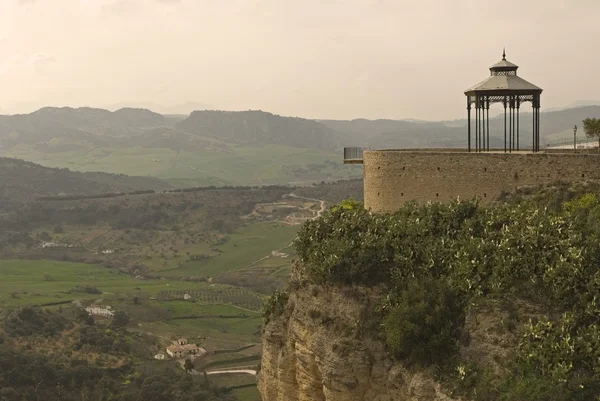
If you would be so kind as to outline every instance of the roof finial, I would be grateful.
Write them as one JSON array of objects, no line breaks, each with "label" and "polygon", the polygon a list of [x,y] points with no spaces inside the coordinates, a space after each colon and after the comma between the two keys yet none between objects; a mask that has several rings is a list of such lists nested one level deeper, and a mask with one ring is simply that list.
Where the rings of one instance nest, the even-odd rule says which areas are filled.
[{"label": "roof finial", "polygon": [[503,60],[507,60],[506,59],[505,47],[503,50]]}]

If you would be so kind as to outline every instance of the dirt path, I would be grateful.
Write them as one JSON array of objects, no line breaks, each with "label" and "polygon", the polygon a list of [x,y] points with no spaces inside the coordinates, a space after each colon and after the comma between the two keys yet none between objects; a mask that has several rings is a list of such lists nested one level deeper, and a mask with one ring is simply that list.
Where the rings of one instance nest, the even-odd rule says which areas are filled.
[{"label": "dirt path", "polygon": [[248,374],[256,376],[257,372],[256,370],[246,369],[238,369],[240,370],[234,369],[230,370],[209,371],[205,373],[208,375],[225,374]]},{"label": "dirt path", "polygon": [[[293,192],[289,194],[284,196],[312,201],[316,202],[320,202],[320,210],[309,220],[313,220],[319,218],[323,214],[326,209],[326,204],[324,200],[317,199],[304,197],[295,195]],[[240,269],[244,269],[254,265],[260,262],[269,258],[270,254],[261,258],[249,263]],[[295,237],[289,244],[282,248],[274,251],[281,252],[286,249],[292,247],[295,239]]]},{"label": "dirt path", "polygon": [[[206,375],[233,374],[247,374],[252,375],[256,377],[257,371],[252,369],[238,368],[231,368],[233,369],[228,369],[208,371],[201,371],[194,369],[188,372],[189,374],[196,375],[204,375],[206,372]],[[180,364],[183,369],[184,364],[180,362]]]},{"label": "dirt path", "polygon": [[286,196],[290,197],[307,200],[311,201],[320,202],[320,209],[317,213],[313,218],[313,220],[320,217],[326,209],[325,205],[325,201],[323,200],[313,198],[309,198],[296,195],[293,193],[291,193]]}]

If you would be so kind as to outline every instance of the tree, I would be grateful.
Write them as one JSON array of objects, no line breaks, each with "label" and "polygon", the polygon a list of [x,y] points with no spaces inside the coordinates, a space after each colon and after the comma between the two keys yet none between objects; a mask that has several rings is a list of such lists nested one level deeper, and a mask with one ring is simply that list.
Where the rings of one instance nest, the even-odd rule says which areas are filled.
[{"label": "tree", "polygon": [[184,365],[184,368],[186,372],[188,372],[194,370],[194,365],[191,359],[190,358],[186,358]]},{"label": "tree", "polygon": [[79,309],[76,315],[76,321],[90,326],[95,324],[95,321],[93,317],[84,309]]},{"label": "tree", "polygon": [[112,327],[117,328],[124,328],[128,325],[130,321],[130,317],[129,316],[126,312],[122,311],[116,311],[114,315],[111,323]]},{"label": "tree", "polygon": [[588,138],[597,138],[599,142],[599,153],[600,151],[600,119],[594,118],[586,118],[583,122],[583,126],[585,133]]}]

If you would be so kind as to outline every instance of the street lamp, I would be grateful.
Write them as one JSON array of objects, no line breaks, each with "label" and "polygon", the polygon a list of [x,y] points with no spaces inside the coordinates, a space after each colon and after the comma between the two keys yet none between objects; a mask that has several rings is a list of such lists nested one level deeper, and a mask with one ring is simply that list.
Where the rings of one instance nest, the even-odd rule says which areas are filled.
[{"label": "street lamp", "polygon": [[575,125],[573,130],[574,134],[574,150],[576,150],[576,137],[577,129],[577,125]]}]

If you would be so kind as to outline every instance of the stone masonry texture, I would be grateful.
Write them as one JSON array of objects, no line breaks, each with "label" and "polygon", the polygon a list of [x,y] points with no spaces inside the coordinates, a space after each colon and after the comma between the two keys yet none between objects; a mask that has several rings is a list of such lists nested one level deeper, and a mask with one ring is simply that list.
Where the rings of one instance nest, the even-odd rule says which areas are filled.
[{"label": "stone masonry texture", "polygon": [[458,198],[469,199],[478,196],[483,204],[488,204],[498,198],[504,192],[514,192],[518,187],[535,186],[559,182],[570,182],[600,179],[600,154],[588,153],[527,152],[505,153],[501,152],[481,153],[471,153],[453,150],[428,151],[418,150],[376,150],[363,153],[364,177],[364,197],[365,207],[375,212],[393,212],[402,206],[405,202],[413,200],[419,202],[436,201],[440,202]]}]

